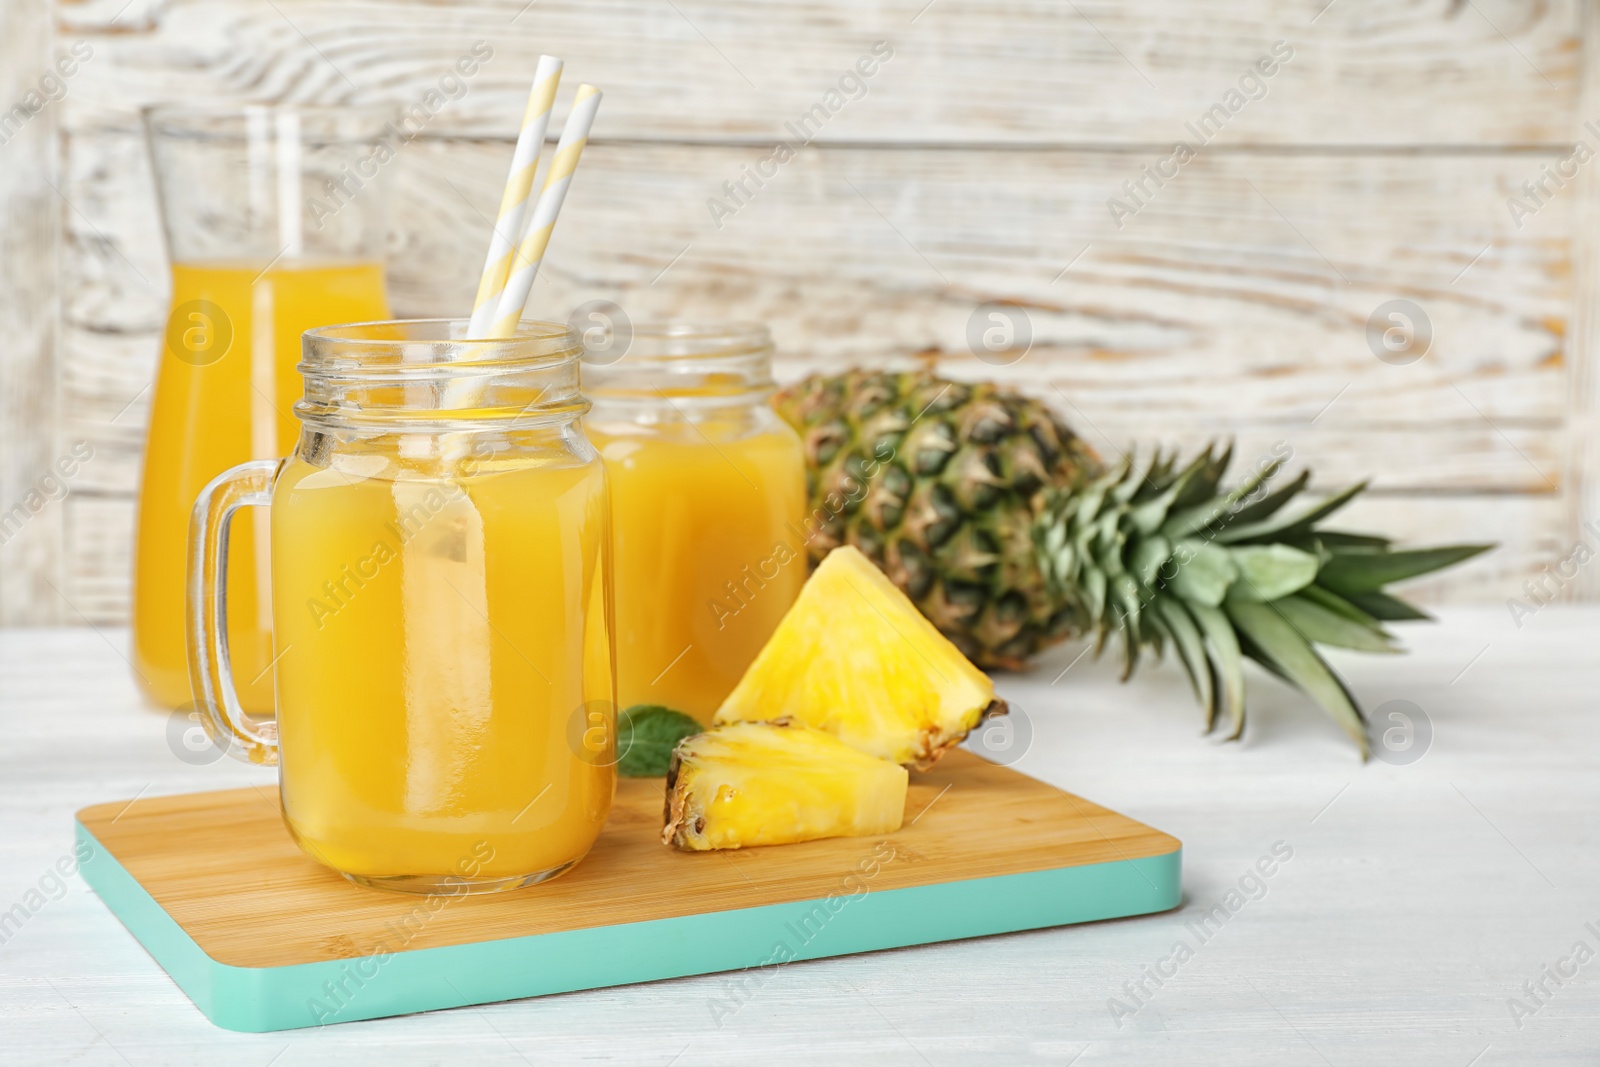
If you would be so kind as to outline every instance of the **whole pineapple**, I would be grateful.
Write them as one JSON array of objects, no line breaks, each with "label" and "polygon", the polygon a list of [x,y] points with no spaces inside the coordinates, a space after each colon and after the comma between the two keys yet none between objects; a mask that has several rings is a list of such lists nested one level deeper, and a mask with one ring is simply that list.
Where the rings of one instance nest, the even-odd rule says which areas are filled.
[{"label": "whole pineapple", "polygon": [[870,557],[965,654],[986,668],[1019,668],[1036,651],[1078,634],[1094,632],[1097,653],[1112,633],[1121,635],[1126,680],[1146,647],[1160,656],[1169,643],[1188,674],[1212,729],[1225,714],[1237,739],[1244,728],[1243,657],[1252,659],[1307,692],[1368,753],[1364,715],[1346,687],[1315,649],[1318,644],[1384,652],[1397,651],[1383,622],[1428,617],[1382,587],[1459,562],[1493,546],[1475,544],[1396,552],[1383,537],[1327,530],[1317,525],[1365,488],[1360,484],[1289,516],[1281,510],[1307,485],[1308,471],[1275,490],[1268,487],[1284,460],[1268,458],[1229,491],[1220,487],[1233,451],[1210,448],[1184,465],[1157,450],[1148,463],[1104,463],[1046,404],[988,383],[957,383],[923,372],[857,372],[811,377],[780,392],[773,404],[805,441],[811,507],[809,552],[813,565],[837,545],[851,544]]}]

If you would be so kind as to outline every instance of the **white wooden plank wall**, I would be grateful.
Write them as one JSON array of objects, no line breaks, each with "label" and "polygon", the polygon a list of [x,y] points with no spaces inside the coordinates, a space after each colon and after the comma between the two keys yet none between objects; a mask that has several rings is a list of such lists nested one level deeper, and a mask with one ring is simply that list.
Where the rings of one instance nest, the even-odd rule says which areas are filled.
[{"label": "white wooden plank wall", "polygon": [[0,357],[0,625],[64,622],[68,609],[52,587],[63,584],[64,485],[56,480],[57,437],[55,432],[56,272],[57,232],[61,204],[52,185],[60,182],[55,167],[55,82],[40,86],[50,59],[50,9],[48,0],[12,0],[0,6],[0,143]]},{"label": "white wooden plank wall", "polygon": [[[397,314],[456,314],[469,304],[534,59],[543,50],[566,57],[568,86],[591,80],[608,94],[534,298],[538,313],[561,318],[585,299],[612,298],[637,319],[663,314],[766,319],[781,343],[785,370],[930,359],[952,375],[1001,377],[1051,398],[1103,450],[1236,434],[1247,457],[1286,440],[1325,488],[1371,474],[1375,491],[1354,516],[1418,540],[1501,539],[1502,552],[1425,587],[1428,598],[1503,600],[1567,554],[1596,508],[1593,236],[1595,181],[1586,168],[1517,221],[1507,200],[1569,154],[1575,137],[1600,152],[1600,97],[1593,92],[1593,0],[1425,0],[1253,0],[788,2],[428,3],[416,0],[133,0],[56,1],[55,48],[92,47],[61,99],[32,122],[33,154],[0,149],[7,199],[0,369],[0,507],[8,506],[32,470],[81,437],[96,450],[69,493],[1,550],[0,623],[123,619],[133,494],[167,281],[135,109],[158,99],[417,102],[476,40],[495,54],[393,163],[397,207],[389,274]],[[737,203],[722,188],[747,172],[880,41],[878,65],[797,156]],[[1427,356],[1406,366],[1380,362],[1367,343],[1368,317],[1394,298],[1421,306],[1433,329]],[[966,338],[974,309],[989,301],[1021,309],[1033,334],[1028,354],[1002,367],[976,359]],[[1134,201],[1122,186],[1169,157],[1178,139],[1200,146],[1196,157]],[[4,47],[20,92],[43,53],[7,32]],[[59,343],[52,345],[48,262],[61,246]],[[1189,127],[1217,103],[1226,119],[1203,146]],[[1135,210],[1114,222],[1109,197]],[[1600,588],[1584,573],[1568,594]],[[60,196],[41,179],[58,166]],[[54,390],[62,418],[43,418]]]}]

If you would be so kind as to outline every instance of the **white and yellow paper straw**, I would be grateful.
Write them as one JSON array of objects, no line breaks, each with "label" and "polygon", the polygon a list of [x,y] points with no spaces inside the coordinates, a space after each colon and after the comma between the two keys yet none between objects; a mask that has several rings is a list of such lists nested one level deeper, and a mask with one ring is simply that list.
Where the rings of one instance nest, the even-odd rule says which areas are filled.
[{"label": "white and yellow paper straw", "polygon": [[468,337],[487,337],[511,269],[516,247],[527,212],[536,172],[563,66],[561,59],[542,54],[539,59],[486,259],[470,322]]},{"label": "white and yellow paper straw", "polygon": [[489,337],[508,337],[513,334],[521,317],[547,246],[558,214],[590,131],[602,94],[595,86],[584,84],[579,87],[547,172],[540,196],[526,217],[521,238],[492,320],[485,333]]}]

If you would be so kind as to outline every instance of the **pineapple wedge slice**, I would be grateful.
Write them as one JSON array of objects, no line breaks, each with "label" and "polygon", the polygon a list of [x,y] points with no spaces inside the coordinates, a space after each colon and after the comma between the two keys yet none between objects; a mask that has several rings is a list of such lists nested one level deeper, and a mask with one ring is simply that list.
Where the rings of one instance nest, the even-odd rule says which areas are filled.
[{"label": "pineapple wedge slice", "polygon": [[788,720],[766,723],[737,723],[686,738],[676,746],[666,780],[667,794],[663,842],[688,851],[789,843],[829,837],[870,835],[893,832],[901,827],[908,781],[907,771],[894,763],[862,754],[827,734]]},{"label": "pineapple wedge slice", "polygon": [[866,754],[926,770],[988,715],[1005,713],[1005,703],[996,700],[992,680],[969,661],[866,556],[852,546],[835,548],[813,572],[778,628],[713,718],[715,724],[789,717],[829,733]]}]

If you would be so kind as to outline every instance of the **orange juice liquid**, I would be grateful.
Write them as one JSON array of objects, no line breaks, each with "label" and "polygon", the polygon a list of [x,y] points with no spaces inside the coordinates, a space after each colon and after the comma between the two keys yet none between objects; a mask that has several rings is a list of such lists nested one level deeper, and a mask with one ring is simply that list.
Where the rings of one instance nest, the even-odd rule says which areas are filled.
[{"label": "orange juice liquid", "polygon": [[798,594],[807,574],[802,526],[806,511],[802,443],[789,427],[734,419],[640,427],[622,421],[590,420],[585,430],[605,459],[611,484],[616,560],[616,599],[619,705],[664,704],[707,722],[752,662]]},{"label": "orange juice liquid", "polygon": [[293,457],[277,478],[272,505],[273,606],[280,657],[276,666],[282,795],[286,820],[303,848],[322,862],[359,879],[448,874],[489,879],[558,871],[586,854],[604,823],[615,787],[610,720],[614,699],[605,474],[599,461],[525,462],[444,481],[375,455],[352,455],[322,469]]},{"label": "orange juice liquid", "polygon": [[[174,325],[159,362],[140,491],[132,613],[134,665],[145,696],[161,706],[177,708],[191,700],[184,627],[189,519],[197,493],[217,474],[243,461],[281,457],[293,449],[299,430],[291,408],[303,390],[298,372],[302,332],[317,326],[389,318],[381,264],[363,262],[266,262],[208,261],[172,265]],[[234,521],[229,554],[228,631],[234,675],[242,707],[253,713],[271,713],[273,644],[267,600],[267,517],[263,509],[247,509]]]}]

